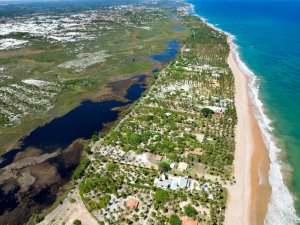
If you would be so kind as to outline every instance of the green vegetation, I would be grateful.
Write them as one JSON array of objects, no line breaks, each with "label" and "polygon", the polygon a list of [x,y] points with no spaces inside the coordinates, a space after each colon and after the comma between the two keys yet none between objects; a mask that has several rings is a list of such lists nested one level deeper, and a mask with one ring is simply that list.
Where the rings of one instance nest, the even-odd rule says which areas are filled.
[{"label": "green vegetation", "polygon": [[122,182],[122,178],[116,179],[115,182],[111,182],[111,178],[109,176],[101,175],[96,175],[92,178],[86,179],[85,181],[81,182],[80,187],[81,193],[86,193],[91,191],[92,190],[98,191],[96,190],[98,190],[105,193],[115,193]]},{"label": "green vegetation", "polygon": [[189,217],[195,217],[197,215],[197,211],[193,206],[189,204],[190,205],[185,206],[184,209],[184,213]]},{"label": "green vegetation", "polygon": [[181,225],[182,224],[180,219],[176,214],[172,214],[169,219],[169,224],[172,225]]},{"label": "green vegetation", "polygon": [[100,197],[98,202],[92,201],[89,202],[89,207],[91,211],[98,209],[105,208],[108,204],[111,198],[110,199],[110,195],[105,195],[101,197]]},{"label": "green vegetation", "polygon": [[73,198],[69,198],[69,202],[71,203],[75,203],[77,201]]},{"label": "green vegetation", "polygon": [[[173,10],[189,35],[183,42],[181,50],[176,59],[171,62],[156,76],[150,89],[126,115],[114,129],[94,146],[94,153],[95,159],[87,171],[80,186],[80,193],[87,206],[96,216],[100,223],[111,224],[123,223],[128,224],[135,223],[148,224],[181,224],[180,218],[187,216],[201,224],[223,224],[228,192],[224,186],[234,180],[232,175],[235,145],[235,128],[237,120],[234,102],[234,79],[226,60],[229,50],[226,35],[212,29],[198,18]],[[134,21],[138,18],[134,15],[128,14]]]},{"label": "green vegetation", "polygon": [[73,225],[81,225],[82,224],[80,220],[77,219],[73,221]]},{"label": "green vegetation", "polygon": [[169,192],[164,190],[158,189],[155,194],[154,199],[155,200],[157,204],[163,205],[167,203],[170,199],[170,195]]},{"label": "green vegetation", "polygon": [[214,111],[208,108],[204,108],[201,110],[201,114],[202,113],[204,117],[208,118],[212,118],[211,117],[214,113]]},{"label": "green vegetation", "polygon": [[108,162],[106,165],[106,171],[109,172],[114,172],[118,170],[119,168],[118,164],[112,162]]},{"label": "green vegetation", "polygon": [[159,167],[162,172],[166,172],[170,170],[171,168],[170,169],[170,164],[166,162],[162,161],[164,162],[160,162]]},{"label": "green vegetation", "polygon": [[83,157],[83,158],[80,163],[78,167],[77,167],[73,173],[72,178],[74,180],[80,179],[84,174],[85,173],[85,169],[87,168],[90,163],[90,161],[87,157]]},{"label": "green vegetation", "polygon": [[39,223],[44,220],[44,217],[39,214],[35,214],[33,217],[33,221],[35,224]]},{"label": "green vegetation", "polygon": [[90,146],[86,146],[85,145],[84,150],[86,153],[86,154],[91,155],[92,154],[91,147]]},{"label": "green vegetation", "polygon": [[[80,38],[70,42],[56,41],[50,38],[46,31],[45,36],[33,35],[27,33],[17,34],[13,33],[5,36],[5,38],[14,38],[28,40],[29,44],[17,50],[6,50],[0,57],[0,63],[5,69],[1,74],[8,75],[11,79],[0,80],[1,92],[7,98],[1,98],[0,107],[5,108],[5,112],[0,111],[0,144],[2,152],[32,130],[58,116],[64,115],[83,101],[87,99],[96,100],[108,95],[117,98],[120,93],[112,93],[106,88],[108,84],[121,79],[126,79],[132,75],[149,73],[154,68],[162,67],[148,57],[161,52],[165,47],[165,42],[172,40],[183,40],[188,33],[184,31],[179,32],[172,29],[173,25],[180,25],[181,21],[167,16],[170,9],[156,5],[143,5],[142,7],[122,8],[98,8],[99,13],[94,14],[94,10],[86,10],[82,12],[85,18],[93,18],[92,22],[81,21],[82,17],[72,17],[76,12],[69,10],[62,14],[55,12],[55,18],[61,22],[66,18],[73,18],[76,22],[78,32],[86,33],[93,38],[88,39]],[[76,59],[82,54],[90,54],[103,51],[110,56],[100,63],[94,63],[78,73],[75,69],[58,67],[62,64]],[[53,89],[47,90],[23,83],[24,79],[34,79],[51,82]],[[35,16],[29,15],[22,18],[26,22],[30,21],[37,28],[44,25],[46,21],[35,21]],[[53,12],[43,12],[41,18],[51,16]],[[60,29],[64,36],[68,35],[67,31]],[[32,94],[27,90],[36,90]],[[96,134],[92,140],[97,140]],[[13,25],[19,21],[12,21]],[[126,85],[121,88],[127,89]],[[16,83],[19,87],[14,87]],[[16,120],[13,118],[21,118]]]},{"label": "green vegetation", "polygon": [[99,136],[97,135],[93,135],[91,139],[92,139],[93,142],[95,142],[99,140]]}]

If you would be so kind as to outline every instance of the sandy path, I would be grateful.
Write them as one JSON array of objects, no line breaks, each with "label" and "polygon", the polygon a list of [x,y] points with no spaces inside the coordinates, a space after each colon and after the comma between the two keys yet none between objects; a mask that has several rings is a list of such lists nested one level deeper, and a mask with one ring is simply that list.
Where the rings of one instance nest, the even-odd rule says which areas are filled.
[{"label": "sandy path", "polygon": [[[46,216],[46,218],[38,225],[59,225],[63,224],[63,222],[67,225],[72,225],[74,221],[76,219],[80,220],[82,225],[98,225],[98,223],[96,219],[92,216],[85,206],[80,197],[78,191],[76,187],[75,191],[70,194],[69,197],[64,200],[63,204],[59,205],[56,209]],[[70,202],[69,198],[72,198],[76,201],[73,203]]]},{"label": "sandy path", "polygon": [[[263,224],[264,219],[266,212],[268,203],[270,196],[270,190],[267,182],[260,183],[262,177],[266,177],[265,181],[268,180],[269,163],[268,154],[266,150],[258,124],[254,117],[251,103],[248,94],[248,82],[246,77],[239,68],[234,56],[234,46],[231,44],[231,50],[228,59],[228,63],[235,77],[235,89],[236,87],[235,102],[237,111],[238,121],[236,129],[236,146],[234,166],[234,175],[236,179],[236,184],[229,187],[229,201],[225,216],[225,224],[232,225]],[[258,198],[258,194],[262,193],[263,190],[265,195],[261,198]]]}]

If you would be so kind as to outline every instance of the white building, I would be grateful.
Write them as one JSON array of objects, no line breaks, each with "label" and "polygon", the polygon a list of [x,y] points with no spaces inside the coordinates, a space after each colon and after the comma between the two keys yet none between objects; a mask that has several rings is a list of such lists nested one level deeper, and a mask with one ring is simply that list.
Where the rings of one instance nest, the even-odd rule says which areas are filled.
[{"label": "white building", "polygon": [[188,168],[188,164],[184,162],[180,162],[178,165],[178,170],[184,172],[182,171],[186,171]]},{"label": "white building", "polygon": [[159,178],[155,178],[154,183],[155,186],[163,189],[166,190],[168,189],[175,190],[183,188],[187,188],[190,186],[190,182],[188,177],[186,176],[179,176],[167,175],[163,175]]}]

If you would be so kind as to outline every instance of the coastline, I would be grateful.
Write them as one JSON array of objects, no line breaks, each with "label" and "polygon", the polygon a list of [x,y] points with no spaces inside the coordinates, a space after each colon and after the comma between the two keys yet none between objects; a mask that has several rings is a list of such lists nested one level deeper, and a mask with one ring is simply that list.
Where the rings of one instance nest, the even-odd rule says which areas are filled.
[{"label": "coastline", "polygon": [[234,175],[236,183],[228,187],[228,191],[229,195],[225,215],[225,219],[224,223],[229,225],[236,224],[264,224],[268,213],[269,204],[271,203],[271,197],[272,189],[269,181],[269,177],[271,162],[269,153],[266,145],[265,136],[266,136],[261,128],[259,121],[255,113],[258,109],[255,105],[257,99],[251,99],[252,90],[250,90],[253,78],[243,71],[239,62],[239,55],[237,50],[238,46],[234,42],[234,36],[229,33],[222,30],[209,23],[204,17],[196,14],[194,5],[184,1],[189,6],[187,13],[198,17],[211,28],[226,35],[230,51],[227,60],[227,62],[233,74],[235,82],[235,102],[238,120],[236,131],[236,143],[234,165]]},{"label": "coastline", "polygon": [[[232,132],[235,136],[235,144],[231,152],[234,156],[234,161],[230,163],[230,175],[235,179],[230,179],[230,184],[226,181],[222,184],[227,193],[227,201],[222,201],[222,216],[224,224],[264,224],[268,225],[279,224],[293,225],[300,221],[296,215],[294,209],[295,193],[288,189],[290,181],[286,181],[287,176],[284,172],[284,164],[281,159],[282,150],[277,145],[276,132],[272,137],[272,122],[265,109],[271,111],[267,104],[265,107],[260,99],[259,80],[260,74],[268,74],[267,68],[261,73],[257,72],[255,75],[246,65],[246,59],[241,61],[240,53],[246,56],[248,55],[244,48],[243,42],[240,42],[243,51],[239,51],[239,47],[236,43],[235,36],[210,23],[210,21],[195,13],[194,8],[199,5],[195,2],[195,6],[192,4],[187,4],[191,7],[185,12],[199,18],[208,26],[210,31],[215,30],[217,35],[224,34],[222,43],[225,47],[227,56],[220,57],[225,64],[225,71],[231,70],[230,77],[234,76],[234,86],[230,86],[232,91],[230,97],[234,100],[238,121],[235,128]],[[254,70],[259,63],[252,64],[250,59],[249,62]],[[82,202],[85,212],[90,215],[90,213]],[[216,159],[217,152],[210,154]],[[114,126],[119,126],[119,118]],[[237,35],[240,33],[232,31],[232,33]],[[263,97],[267,96],[266,92],[263,92]],[[180,0],[185,3],[190,0]],[[0,165],[3,159],[0,156]],[[112,126],[110,122],[105,125]],[[276,117],[274,117],[274,123],[276,123]],[[225,43],[227,38],[228,47]],[[134,106],[137,101],[129,107]],[[121,118],[126,115],[122,113]],[[201,9],[198,13],[202,14]],[[243,41],[248,39],[241,38]],[[82,208],[81,204],[78,208]],[[117,107],[112,110],[118,109]]]},{"label": "coastline", "polygon": [[[246,181],[251,187],[248,191],[248,195],[250,200],[247,211],[252,217],[247,216],[247,223],[256,224],[265,224],[269,225],[278,224],[287,224],[292,225],[300,223],[300,219],[296,212],[294,204],[295,198],[287,186],[282,169],[285,167],[285,163],[281,161],[282,151],[277,145],[277,141],[273,134],[272,122],[264,112],[264,105],[259,97],[259,86],[256,75],[248,68],[240,58],[239,54],[238,47],[234,42],[235,37],[229,33],[222,30],[209,23],[206,19],[195,12],[195,6],[186,0],[182,1],[189,6],[187,13],[197,16],[203,20],[207,25],[216,30],[227,35],[230,48],[230,52],[232,60],[229,64],[230,68],[236,67],[236,71],[232,71],[236,80],[239,76],[245,79],[244,83],[245,87],[244,94],[248,96],[248,100],[244,103],[248,108],[249,120],[252,120],[252,128],[251,139],[255,140],[251,159],[247,159],[252,162],[247,164],[251,169],[248,168],[248,180]],[[240,162],[241,167],[237,167],[238,156],[236,155],[234,164],[237,171],[246,166]],[[227,208],[233,207],[229,196]],[[228,222],[228,212],[226,212],[225,217],[226,225]],[[229,190],[229,195],[237,194],[233,191]],[[239,207],[234,207],[238,212],[242,211]],[[240,200],[242,199],[236,199],[241,207]],[[237,148],[236,151],[245,151]],[[242,177],[241,182],[246,179]],[[233,211],[235,217],[237,214]],[[230,209],[225,210],[230,212]],[[260,149],[256,147],[261,146]]]},{"label": "coastline", "polygon": [[238,119],[236,130],[236,146],[234,166],[234,175],[237,183],[228,188],[229,194],[228,208],[227,208],[225,216],[225,224],[263,224],[266,216],[271,195],[271,188],[268,182],[268,177],[270,166],[270,161],[269,157],[258,122],[254,115],[254,107],[248,94],[248,88],[249,78],[243,73],[238,64],[236,50],[237,47],[233,44],[233,37],[227,34],[230,47],[230,52],[227,61],[231,69],[235,79],[236,96],[235,101]]}]

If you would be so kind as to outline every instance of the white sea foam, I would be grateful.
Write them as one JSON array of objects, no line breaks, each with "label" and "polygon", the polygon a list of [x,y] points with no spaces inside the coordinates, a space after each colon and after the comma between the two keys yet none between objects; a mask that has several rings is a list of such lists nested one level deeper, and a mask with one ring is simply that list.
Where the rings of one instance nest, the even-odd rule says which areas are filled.
[{"label": "white sea foam", "polygon": [[238,47],[233,44],[235,47],[234,51],[236,60],[240,69],[242,70],[245,75],[249,77],[249,94],[253,103],[255,107],[254,110],[255,116],[257,120],[263,135],[264,142],[268,150],[271,163],[270,162],[269,180],[272,190],[271,200],[268,206],[268,211],[265,220],[265,224],[270,225],[291,225],[295,224],[300,221],[296,214],[294,206],[294,200],[292,195],[284,183],[283,179],[282,170],[283,164],[280,160],[281,149],[278,148],[276,144],[276,139],[272,136],[272,132],[271,121],[264,112],[263,104],[259,98],[259,84],[258,79],[255,75],[245,64],[240,58],[238,51]]},{"label": "white sea foam", "polygon": [[229,38],[229,43],[232,45],[235,59],[239,67],[244,74],[249,77],[249,92],[254,108],[254,113],[263,135],[264,142],[269,153],[270,161],[269,182],[272,188],[272,193],[271,200],[268,206],[268,211],[265,220],[265,225],[292,225],[300,223],[300,219],[297,215],[294,206],[294,200],[286,185],[284,184],[282,171],[283,165],[279,157],[282,150],[277,147],[275,139],[272,134],[271,120],[266,115],[264,112],[263,104],[259,97],[259,80],[241,59],[239,54],[238,47],[234,42],[235,38],[232,34],[226,32],[207,22],[207,19],[195,14],[194,5],[190,4],[191,8],[187,11],[198,16],[212,28],[226,34]]}]

